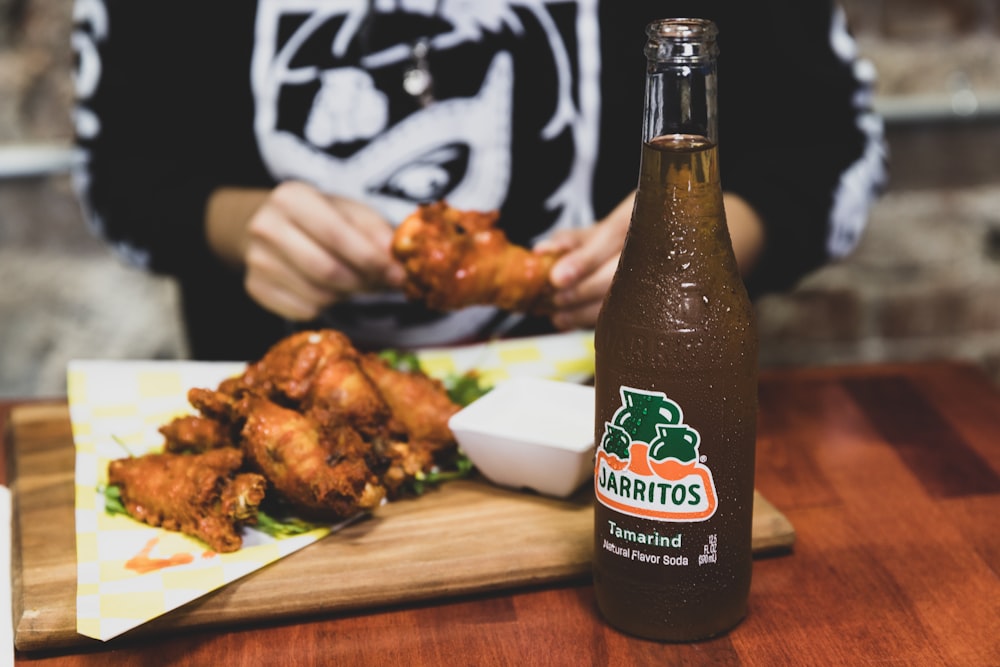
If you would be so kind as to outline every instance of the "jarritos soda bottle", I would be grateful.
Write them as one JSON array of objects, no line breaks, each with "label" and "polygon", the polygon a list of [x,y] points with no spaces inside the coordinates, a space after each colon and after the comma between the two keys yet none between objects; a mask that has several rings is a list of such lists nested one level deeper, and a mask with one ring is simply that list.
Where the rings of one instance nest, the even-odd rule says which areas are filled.
[{"label": "jarritos soda bottle", "polygon": [[717,635],[735,626],[746,614],[752,563],[751,541],[757,401],[757,338],[752,307],[737,267],[724,213],[716,139],[716,28],[709,20],[671,19],[649,24],[645,51],[648,59],[641,162],[637,197],[620,262],[596,326],[596,417],[594,581],[599,608],[610,624],[629,634],[666,641],[692,641]]}]

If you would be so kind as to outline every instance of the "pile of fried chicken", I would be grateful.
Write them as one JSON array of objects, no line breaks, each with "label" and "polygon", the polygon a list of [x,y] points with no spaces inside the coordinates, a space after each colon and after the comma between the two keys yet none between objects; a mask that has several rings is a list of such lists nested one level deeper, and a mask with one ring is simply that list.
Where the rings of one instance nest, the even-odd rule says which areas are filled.
[{"label": "pile of fried chicken", "polygon": [[447,421],[459,408],[449,397],[442,383],[418,371],[397,371],[375,353],[360,353],[345,335],[332,329],[296,333],[276,343],[260,360],[250,364],[241,375],[224,380],[216,389],[191,388],[187,398],[198,413],[179,417],[159,428],[165,439],[163,453],[113,460],[108,467],[109,484],[118,486],[121,500],[130,516],[152,525],[196,536],[217,552],[232,552],[242,547],[241,526],[255,523],[259,506],[266,498],[274,498],[303,518],[326,522],[351,517],[404,494],[408,482],[454,456],[457,447]]},{"label": "pile of fried chicken", "polygon": [[393,255],[406,270],[405,294],[412,299],[422,301],[430,308],[442,311],[453,310],[479,304],[493,305],[506,310],[541,315],[552,313],[554,289],[549,281],[549,272],[562,252],[537,252],[510,242],[504,232],[496,224],[500,213],[455,209],[443,201],[420,206],[397,227],[392,244]]}]

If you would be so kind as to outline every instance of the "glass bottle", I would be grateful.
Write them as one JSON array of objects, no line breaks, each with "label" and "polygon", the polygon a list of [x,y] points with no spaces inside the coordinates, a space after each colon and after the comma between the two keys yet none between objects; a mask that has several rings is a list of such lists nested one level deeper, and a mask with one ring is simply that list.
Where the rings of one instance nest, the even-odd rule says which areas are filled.
[{"label": "glass bottle", "polygon": [[717,31],[713,22],[699,19],[667,19],[651,23],[646,30],[647,73],[639,182],[632,216],[619,264],[596,325],[596,417],[594,586],[600,610],[610,624],[629,634],[665,641],[691,641],[718,635],[735,626],[746,615],[752,564],[751,536],[757,404],[757,339],[753,310],[737,266],[724,214],[717,145],[716,83]]}]

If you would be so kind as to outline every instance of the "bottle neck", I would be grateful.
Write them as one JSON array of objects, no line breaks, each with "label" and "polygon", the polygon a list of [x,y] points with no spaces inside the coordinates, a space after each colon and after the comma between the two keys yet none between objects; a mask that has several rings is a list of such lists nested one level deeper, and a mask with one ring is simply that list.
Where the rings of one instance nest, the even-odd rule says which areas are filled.
[{"label": "bottle neck", "polygon": [[716,28],[710,21],[698,19],[666,19],[649,24],[646,30],[647,38],[645,50],[647,65],[643,130],[643,142],[648,142],[665,135],[705,136],[712,144],[717,144]]},{"label": "bottle neck", "polygon": [[686,20],[657,21],[648,27],[646,50],[648,60],[644,131],[638,186],[630,231],[622,255],[622,261],[644,266],[658,266],[661,280],[679,279],[692,285],[704,285],[708,277],[690,280],[684,277],[720,264],[726,266],[728,275],[735,275],[735,264],[725,218],[719,169],[716,120],[715,26],[708,21]]}]

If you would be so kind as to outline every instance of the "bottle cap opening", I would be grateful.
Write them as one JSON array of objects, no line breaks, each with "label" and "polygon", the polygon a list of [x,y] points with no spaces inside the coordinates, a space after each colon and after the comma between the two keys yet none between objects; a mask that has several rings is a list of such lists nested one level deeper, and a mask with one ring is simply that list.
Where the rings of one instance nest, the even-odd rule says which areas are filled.
[{"label": "bottle cap opening", "polygon": [[717,57],[718,53],[717,42],[718,29],[714,23],[708,19],[688,18],[671,18],[654,21],[647,25],[646,30],[647,40],[644,52],[649,60],[695,63],[702,62]]}]

